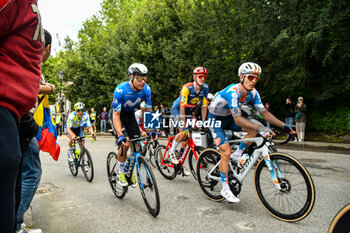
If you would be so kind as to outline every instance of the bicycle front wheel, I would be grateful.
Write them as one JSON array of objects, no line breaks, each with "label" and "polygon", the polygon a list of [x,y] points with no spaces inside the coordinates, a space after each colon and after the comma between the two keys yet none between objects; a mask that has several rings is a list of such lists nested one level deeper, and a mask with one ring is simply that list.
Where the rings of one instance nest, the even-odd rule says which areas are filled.
[{"label": "bicycle front wheel", "polygon": [[201,152],[205,150],[206,148],[202,146],[195,146],[195,150],[197,155],[197,159],[195,156],[192,150],[190,150],[189,155],[188,161],[190,170],[194,178],[197,180],[196,169],[197,160],[199,157]]},{"label": "bicycle front wheel", "polygon": [[89,151],[85,148],[84,149],[81,153],[81,168],[87,181],[91,183],[94,177],[94,169],[91,155]]},{"label": "bicycle front wheel", "polygon": [[139,170],[138,169],[137,172],[138,182],[141,194],[143,198],[147,208],[151,214],[151,215],[155,217],[159,214],[160,210],[160,202],[159,193],[155,177],[152,170],[144,158],[140,156],[139,158],[138,156]]},{"label": "bicycle front wheel", "polygon": [[121,199],[124,197],[127,191],[127,187],[123,187],[119,185],[118,186],[117,179],[117,155],[115,152],[110,152],[107,157],[107,171],[108,181],[115,196]]},{"label": "bicycle front wheel", "polygon": [[309,173],[303,165],[295,158],[287,154],[278,152],[276,153],[271,153],[270,156],[272,166],[276,173],[281,186],[280,190],[276,187],[271,177],[271,174],[263,159],[257,165],[255,173],[255,186],[258,197],[265,209],[273,216],[283,221],[294,222],[301,220],[307,216],[311,211],[314,205],[315,199],[315,190],[313,181]]},{"label": "bicycle front wheel", "polygon": [[177,174],[177,170],[175,165],[171,163],[170,158],[168,158],[168,154],[167,156],[166,154],[162,165],[162,161],[163,157],[166,147],[162,145],[159,145],[155,152],[155,159],[157,167],[162,176],[169,180],[173,180],[176,176]]},{"label": "bicycle front wheel", "polygon": [[71,173],[73,176],[77,176],[78,172],[78,168],[75,157],[73,161],[73,162],[68,161],[69,168],[71,172]]},{"label": "bicycle front wheel", "polygon": [[208,198],[214,201],[221,201],[225,198],[221,196],[222,184],[220,176],[220,172],[218,164],[221,160],[221,156],[219,152],[213,149],[205,149],[201,154],[197,162],[196,169],[197,179],[202,190]]}]

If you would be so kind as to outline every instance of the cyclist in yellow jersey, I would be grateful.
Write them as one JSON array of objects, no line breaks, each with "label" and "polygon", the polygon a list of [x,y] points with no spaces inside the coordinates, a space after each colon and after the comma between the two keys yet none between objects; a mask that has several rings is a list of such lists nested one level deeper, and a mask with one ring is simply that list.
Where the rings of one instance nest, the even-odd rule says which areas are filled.
[{"label": "cyclist in yellow jersey", "polygon": [[[185,84],[182,88],[180,95],[174,102],[171,110],[171,114],[180,132],[176,136],[169,153],[172,163],[177,164],[179,163],[175,155],[175,151],[177,146],[185,137],[189,131],[188,125],[186,124],[186,120],[191,117],[191,114],[194,109],[199,101],[202,101],[202,121],[206,120],[208,108],[208,103],[207,96],[209,92],[209,88],[205,81],[208,73],[206,67],[196,67],[193,72],[193,76],[194,82]],[[190,173],[184,170],[184,175],[189,175]],[[182,145],[182,149],[186,146]]]}]

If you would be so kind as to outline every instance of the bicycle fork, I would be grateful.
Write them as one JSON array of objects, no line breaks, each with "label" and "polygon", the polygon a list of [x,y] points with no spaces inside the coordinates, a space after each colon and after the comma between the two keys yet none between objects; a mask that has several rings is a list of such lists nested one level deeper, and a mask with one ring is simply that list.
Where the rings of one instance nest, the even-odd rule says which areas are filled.
[{"label": "bicycle fork", "polygon": [[[140,179],[139,181],[143,190],[145,187],[145,185],[144,185],[141,171],[140,166],[138,159],[139,156],[142,156],[139,154],[137,154],[132,156],[135,156],[136,161],[137,171],[139,175]],[[149,171],[148,171],[147,167],[144,167],[144,168],[146,171],[147,177],[150,177]],[[151,183],[147,186],[152,186],[152,183]],[[151,181],[151,179],[148,179],[148,181]]]},{"label": "bicycle fork", "polygon": [[[269,155],[268,149],[266,149],[261,153],[263,153],[263,157],[266,165],[269,171],[270,171],[271,177],[275,185],[278,190],[281,190],[281,185],[278,179],[278,178],[282,178],[284,177],[282,172],[279,167],[277,162],[275,159],[272,163],[270,156]],[[277,174],[276,172],[277,170]]]}]

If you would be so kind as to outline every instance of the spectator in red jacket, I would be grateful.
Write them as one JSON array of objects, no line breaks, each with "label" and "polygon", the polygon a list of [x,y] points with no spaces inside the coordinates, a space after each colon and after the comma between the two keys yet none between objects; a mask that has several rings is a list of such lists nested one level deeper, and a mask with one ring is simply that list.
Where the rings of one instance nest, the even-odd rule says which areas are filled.
[{"label": "spectator in red jacket", "polygon": [[40,84],[41,62],[44,45],[44,36],[36,0],[1,0],[0,3],[0,100],[0,205],[0,224],[2,232],[15,232],[15,215],[19,202],[16,198],[16,184],[18,176],[20,173],[20,161],[21,155],[18,131],[18,123],[23,114],[27,113],[35,104]]}]

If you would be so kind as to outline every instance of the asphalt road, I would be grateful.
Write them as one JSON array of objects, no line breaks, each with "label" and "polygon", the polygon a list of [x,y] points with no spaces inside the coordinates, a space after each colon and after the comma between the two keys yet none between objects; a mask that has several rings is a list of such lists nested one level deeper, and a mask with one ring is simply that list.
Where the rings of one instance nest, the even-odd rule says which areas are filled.
[{"label": "asphalt road", "polygon": [[52,159],[49,154],[41,152],[41,159],[43,171],[40,190],[32,202],[32,214],[37,227],[42,229],[44,233],[73,233],[128,232],[281,232],[286,233],[293,232],[327,232],[330,222],[338,211],[350,201],[350,156],[345,154],[326,152],[314,152],[280,149],[280,151],[293,155],[303,163],[311,174],[316,188],[316,203],[310,215],[303,220],[295,223],[287,223],[274,218],[263,208],[258,199],[253,185],[254,171],[252,170],[243,183],[242,190],[239,197],[242,201],[234,205],[227,202],[214,202],[206,198],[194,178],[178,176],[173,181],[165,180],[155,168],[154,171],[160,192],[161,208],[159,216],[155,218],[150,215],[144,203],[138,188],[133,189],[129,186],[129,191],[122,201],[114,196],[107,180],[106,167],[106,157],[109,152],[115,150],[111,137],[100,137],[95,143],[87,142],[87,147],[92,155],[95,168],[95,177],[92,183],[88,183],[80,169],[77,177],[73,177],[69,170],[66,157],[68,138],[61,136],[58,141],[61,146],[61,155],[57,162]]}]

